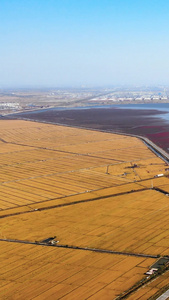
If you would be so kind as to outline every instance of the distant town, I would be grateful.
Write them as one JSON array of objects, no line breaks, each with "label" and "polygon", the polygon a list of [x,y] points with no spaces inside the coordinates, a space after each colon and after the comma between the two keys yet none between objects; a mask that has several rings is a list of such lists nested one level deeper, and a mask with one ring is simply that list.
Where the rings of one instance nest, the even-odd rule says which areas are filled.
[{"label": "distant town", "polygon": [[47,108],[58,107],[69,107],[106,105],[117,104],[122,104],[161,103],[169,103],[169,88],[163,87],[142,87],[126,88],[122,87],[104,88],[78,88],[42,89],[0,89],[0,113],[3,115],[10,113],[31,110],[43,109]]}]

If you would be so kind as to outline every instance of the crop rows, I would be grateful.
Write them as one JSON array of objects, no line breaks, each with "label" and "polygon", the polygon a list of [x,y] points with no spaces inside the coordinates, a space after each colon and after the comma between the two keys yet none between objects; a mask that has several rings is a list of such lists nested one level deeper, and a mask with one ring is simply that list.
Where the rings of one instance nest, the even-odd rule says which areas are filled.
[{"label": "crop rows", "polygon": [[[169,272],[166,272],[161,276],[151,282],[141,289],[140,289],[135,293],[128,298],[130,300],[140,299],[143,300],[151,299],[150,297],[154,295],[159,292],[163,288],[167,285],[169,288]],[[153,299],[157,299],[159,295],[158,296]]]},{"label": "crop rows", "polygon": [[[141,178],[134,173],[130,176],[124,177],[116,175],[113,171],[107,174],[107,166],[113,164],[118,165],[122,161],[132,161],[139,160],[142,156],[142,159],[155,158],[154,154],[149,150],[145,146],[142,142],[135,138],[91,131],[69,128],[61,126],[48,125],[22,121],[1,121],[1,125],[0,135],[3,152],[0,158],[0,197],[0,208],[5,209],[44,201],[80,193],[79,194],[112,186],[116,186]],[[56,151],[48,150],[49,148],[60,149]],[[99,168],[104,168],[104,172],[100,172]],[[126,142],[126,147],[133,145],[129,148],[124,148]],[[72,154],[73,150],[76,154]],[[117,150],[120,146],[122,148]]]},{"label": "crop rows", "polygon": [[[89,247],[119,251],[150,254],[152,253],[155,255],[159,254],[168,255],[169,239],[169,206],[167,197],[155,191],[144,191],[135,194],[135,198],[132,194],[121,196],[112,197],[102,200],[79,204],[75,206],[58,208],[45,212],[39,212],[25,216],[19,216],[15,219],[2,220],[0,223],[5,235],[12,238],[24,239],[25,234],[29,240],[43,240],[42,231],[44,235],[44,238],[51,235],[55,236],[59,239],[61,244],[68,244],[78,246]],[[5,224],[8,224],[7,229]],[[24,230],[22,229],[24,224]]]},{"label": "crop rows", "polygon": [[[63,196],[67,196],[72,194],[83,193],[87,191],[94,190],[110,186],[114,186],[119,185],[126,182],[107,175],[87,170],[86,171],[76,172],[64,174],[45,177],[41,177],[10,182],[0,185],[0,195],[4,195],[4,199],[2,196],[0,203],[2,210],[5,204],[4,202],[6,198],[7,203],[7,207],[10,207],[9,203],[18,205],[22,205],[22,198],[24,206],[28,200],[28,204],[35,202],[52,199]],[[14,199],[9,200],[11,195]]]},{"label": "crop rows", "polygon": [[106,133],[102,133],[90,130],[90,131],[83,129],[77,129],[68,127],[51,125],[33,122],[17,121],[0,121],[1,127],[1,138],[8,142],[23,142],[23,137],[25,142],[35,142],[40,144],[46,142],[49,144],[54,141],[55,143],[63,145],[64,144],[71,144],[87,143],[91,141],[93,142],[101,140],[103,141],[109,139],[126,139],[129,137],[122,136]]},{"label": "crop rows", "polygon": [[[169,182],[166,176],[155,178],[157,174],[165,174],[167,168],[164,162],[158,158],[139,140],[133,137],[100,132],[89,130],[24,121],[0,121],[0,215],[5,217],[0,219],[1,232],[0,238],[7,239],[30,241],[41,241],[54,235],[61,245],[66,245],[78,247],[88,247],[119,252],[154,255],[168,255],[169,241],[169,206],[168,197],[163,193],[151,188],[158,188],[169,192]],[[0,299],[10,299],[14,294],[16,299],[62,299],[66,300],[81,299],[105,299],[111,300],[134,285],[139,280],[146,278],[144,274],[155,260],[151,258],[147,258],[101,253],[84,250],[51,247],[0,241],[0,256],[1,260],[0,271]],[[155,291],[155,286],[150,286],[147,291],[147,295],[151,296]]]},{"label": "crop rows", "polygon": [[0,242],[0,256],[2,260],[0,268],[0,280],[1,284],[0,291],[0,296],[2,300],[15,295],[15,299],[57,299],[78,299],[85,300],[88,296],[90,300],[99,299],[104,299],[108,293],[111,299],[132,286],[136,282],[144,277],[144,273],[147,269],[154,261],[154,259],[138,258],[129,257],[106,254],[102,254],[84,251],[80,251],[67,249],[61,249],[48,247]]},{"label": "crop rows", "polygon": [[[98,142],[94,142],[81,143],[79,140],[78,147],[76,143],[76,145],[69,144],[66,146],[62,145],[57,149],[62,149],[63,151],[70,152],[75,152],[73,153],[79,152],[84,154],[87,153],[93,154],[92,153],[96,155],[96,153],[101,152],[105,150],[109,151],[121,149],[131,148],[135,148],[140,147],[138,148],[143,149],[144,147],[144,145],[138,140],[134,138],[122,138],[118,140],[111,137],[111,139],[104,141],[106,140],[102,140]],[[132,144],[131,142],[132,140]]]}]

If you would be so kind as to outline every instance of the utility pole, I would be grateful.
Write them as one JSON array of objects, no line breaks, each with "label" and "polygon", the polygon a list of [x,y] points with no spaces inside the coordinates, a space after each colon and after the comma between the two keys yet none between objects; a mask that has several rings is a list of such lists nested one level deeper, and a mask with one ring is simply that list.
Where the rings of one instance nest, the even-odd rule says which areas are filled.
[{"label": "utility pole", "polygon": [[153,179],[151,182],[151,187],[153,190]]}]

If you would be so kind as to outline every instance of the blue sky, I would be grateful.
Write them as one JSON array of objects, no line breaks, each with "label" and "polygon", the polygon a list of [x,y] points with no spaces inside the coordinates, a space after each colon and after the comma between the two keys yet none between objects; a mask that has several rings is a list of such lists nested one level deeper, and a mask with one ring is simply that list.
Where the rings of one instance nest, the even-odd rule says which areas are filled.
[{"label": "blue sky", "polygon": [[28,0],[0,0],[0,87],[11,86],[23,87],[32,86],[52,87],[63,86],[108,86],[128,84],[132,85],[141,84],[153,85],[162,84],[169,85],[169,1],[165,0],[103,0]]}]

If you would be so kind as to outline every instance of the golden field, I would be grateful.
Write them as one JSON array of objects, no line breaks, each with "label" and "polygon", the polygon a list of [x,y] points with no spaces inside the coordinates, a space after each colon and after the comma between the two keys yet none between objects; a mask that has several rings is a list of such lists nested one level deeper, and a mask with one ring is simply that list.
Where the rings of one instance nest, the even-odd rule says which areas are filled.
[{"label": "golden field", "polygon": [[[41,124],[33,122],[23,121],[0,121],[0,138],[1,144],[0,151],[1,155],[0,162],[0,209],[7,209],[24,205],[28,205],[67,196],[94,191],[109,187],[122,185],[128,183],[150,178],[155,175],[164,171],[164,163],[159,159],[138,139],[125,136],[60,126]],[[130,168],[137,162],[137,168]]]},{"label": "golden field", "polygon": [[156,299],[161,293],[160,291],[164,290],[162,291],[164,292],[169,289],[169,271],[167,271],[167,272],[157,278],[151,282],[145,285],[146,286],[142,288],[137,291],[127,298],[129,300],[133,300],[137,299],[142,300],[148,300],[146,299],[152,300]]},{"label": "golden field", "polygon": [[39,300],[46,299],[82,299],[111,299],[115,297],[120,293],[129,288],[143,277],[144,273],[147,269],[155,260],[149,258],[127,257],[120,255],[116,255],[97,253],[87,251],[67,249],[61,249],[52,247],[29,245],[14,243],[1,242],[0,255],[2,262],[0,268],[1,279],[0,296],[1,299],[35,299]]},{"label": "golden field", "polygon": [[[139,253],[152,256],[157,255],[169,255],[169,200],[167,195],[154,189],[159,188],[168,194],[169,188],[169,179],[165,177],[154,178],[158,174],[166,174],[167,164],[159,158],[138,138],[89,130],[27,121],[0,121],[0,240],[1,273],[0,280],[1,284],[0,293],[2,299],[99,299],[112,300],[145,277],[145,273],[154,262],[156,258],[137,257]],[[52,236],[56,236],[63,248],[44,246],[35,243]],[[114,251],[120,253],[97,253],[93,251],[66,248],[66,245],[75,247],[94,248]],[[153,295],[159,290],[153,286],[143,287],[140,291],[147,289],[147,295]],[[137,290],[133,299],[144,299],[145,292],[137,298]],[[26,241],[28,244],[17,243],[8,239]],[[136,253],[136,257],[127,255]]]},{"label": "golden field", "polygon": [[80,203],[74,205],[54,208],[49,210],[39,211],[32,213],[13,216],[0,220],[1,228],[1,237],[7,237],[12,239],[27,240],[32,242],[41,240],[51,236],[56,236],[62,245],[70,245],[82,247],[87,247],[117,251],[158,255],[169,255],[169,198],[159,192],[148,190],[134,193],[92,201]]}]

